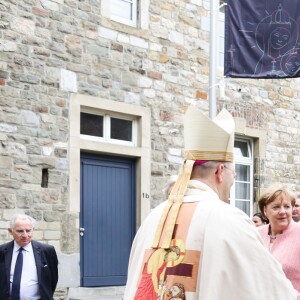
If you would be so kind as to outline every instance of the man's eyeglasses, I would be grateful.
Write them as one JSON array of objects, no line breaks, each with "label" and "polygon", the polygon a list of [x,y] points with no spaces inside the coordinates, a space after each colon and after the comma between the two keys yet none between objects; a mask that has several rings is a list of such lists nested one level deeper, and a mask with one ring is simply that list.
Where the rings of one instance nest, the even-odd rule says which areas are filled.
[{"label": "man's eyeglasses", "polygon": [[27,235],[31,235],[33,230],[34,229],[26,229],[22,230],[20,229],[16,229],[18,230],[14,230],[15,233],[20,236],[24,234],[25,232]]},{"label": "man's eyeglasses", "polygon": [[228,169],[231,173],[232,172],[234,178],[236,178],[236,174],[237,175],[235,170],[232,169],[225,165],[224,164],[224,168]]}]

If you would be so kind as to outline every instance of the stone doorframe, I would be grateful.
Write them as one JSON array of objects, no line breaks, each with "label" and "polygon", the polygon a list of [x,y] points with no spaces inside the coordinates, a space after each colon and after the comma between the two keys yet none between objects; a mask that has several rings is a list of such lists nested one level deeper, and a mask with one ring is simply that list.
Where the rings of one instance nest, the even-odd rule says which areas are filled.
[{"label": "stone doorframe", "polygon": [[[137,162],[136,177],[136,209],[137,213],[136,220],[136,227],[137,229],[150,211],[150,189],[151,167],[151,147],[150,124],[151,120],[150,115],[150,109],[136,105],[129,104],[116,101],[107,100],[102,98],[78,94],[72,94],[70,104],[70,130],[69,153],[70,171],[69,196],[69,213],[74,213],[79,215],[80,209],[80,151],[86,151],[94,153],[122,156],[136,158]],[[104,111],[131,116],[136,118],[138,131],[137,136],[137,146],[123,146],[108,143],[83,139],[80,136],[80,113],[82,107],[89,108],[89,110]],[[79,231],[79,218],[77,224]]]}]

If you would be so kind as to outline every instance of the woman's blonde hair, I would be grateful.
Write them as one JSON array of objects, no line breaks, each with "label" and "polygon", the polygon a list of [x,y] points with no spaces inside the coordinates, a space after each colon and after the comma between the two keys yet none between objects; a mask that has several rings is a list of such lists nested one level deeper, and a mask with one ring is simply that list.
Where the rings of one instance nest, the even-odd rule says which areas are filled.
[{"label": "woman's blonde hair", "polygon": [[258,201],[258,205],[261,212],[264,217],[266,217],[264,213],[264,209],[268,204],[273,202],[273,201],[279,197],[283,200],[284,198],[288,198],[291,202],[292,206],[296,205],[295,204],[296,197],[294,193],[291,191],[285,188],[277,188],[267,192],[260,197]]}]

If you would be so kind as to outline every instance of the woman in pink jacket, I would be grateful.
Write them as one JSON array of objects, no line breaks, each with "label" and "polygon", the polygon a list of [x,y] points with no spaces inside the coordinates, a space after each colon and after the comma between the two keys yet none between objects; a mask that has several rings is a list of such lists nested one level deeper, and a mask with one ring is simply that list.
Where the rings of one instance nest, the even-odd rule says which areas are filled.
[{"label": "woman in pink jacket", "polygon": [[[287,277],[291,282],[300,296],[300,224],[293,221],[292,218],[292,213],[295,202],[295,195],[286,189],[280,188],[265,194],[259,199],[258,205],[263,215],[268,219],[270,223],[266,225],[257,228],[261,235],[265,246],[276,259],[280,262]],[[299,295],[297,299],[300,299]]]}]

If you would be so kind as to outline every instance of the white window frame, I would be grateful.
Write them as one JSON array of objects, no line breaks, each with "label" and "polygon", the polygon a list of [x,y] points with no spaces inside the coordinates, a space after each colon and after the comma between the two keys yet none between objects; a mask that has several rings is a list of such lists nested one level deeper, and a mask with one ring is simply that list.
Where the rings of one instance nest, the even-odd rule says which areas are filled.
[{"label": "white window frame", "polygon": [[135,7],[134,11],[135,15],[135,20],[132,20],[132,22],[128,22],[128,20],[120,18],[115,18],[114,14],[112,13],[111,6],[111,1],[106,0],[102,0],[101,3],[101,15],[106,18],[120,23],[126,25],[133,27],[137,29],[149,29],[149,10],[150,0],[134,0],[135,2]]},{"label": "white window frame", "polygon": [[[250,166],[250,196],[249,194],[250,200],[249,198],[250,206],[250,218],[253,214],[253,210],[254,202],[253,198],[254,198],[253,188],[254,182],[254,168],[253,153],[254,147],[253,140],[251,139],[241,138],[237,137],[234,141],[239,141],[247,143],[248,147],[248,153],[250,154],[249,157],[245,157],[235,156],[235,165],[241,165]],[[236,179],[230,191],[230,205],[236,206],[236,200],[240,201],[244,201],[246,199],[236,199],[236,191],[235,193],[236,187]]]},{"label": "white window frame", "polygon": [[110,0],[110,16],[111,20],[127,25],[134,27],[138,26],[137,25],[137,16],[138,0],[118,0],[121,1],[126,2],[131,4],[132,5],[131,14],[132,18],[130,19],[123,18],[119,16],[114,13],[114,6],[112,2]]},{"label": "white window frame", "polygon": [[[137,146],[137,120],[135,119],[131,116],[125,115],[118,113],[107,113],[109,112],[91,110],[87,108],[81,108],[81,112],[95,115],[99,115],[103,116],[103,137],[94,136],[90,135],[80,134],[80,137],[83,139],[98,142],[102,142],[121,145],[135,147]],[[132,141],[125,141],[111,138],[111,118],[116,118],[124,120],[132,121]]]}]

